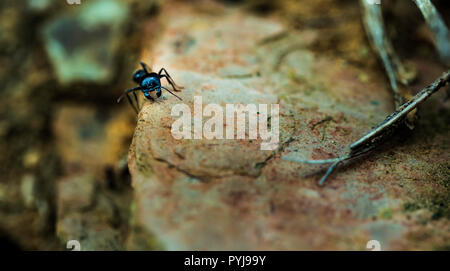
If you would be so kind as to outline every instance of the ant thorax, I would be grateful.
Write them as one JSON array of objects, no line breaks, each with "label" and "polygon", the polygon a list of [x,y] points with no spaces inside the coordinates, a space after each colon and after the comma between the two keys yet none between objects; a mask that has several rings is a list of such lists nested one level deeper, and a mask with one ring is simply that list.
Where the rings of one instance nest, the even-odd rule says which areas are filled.
[{"label": "ant thorax", "polygon": [[153,89],[156,87],[162,86],[161,85],[161,84],[159,76],[156,74],[151,74],[143,80],[141,84],[142,87],[146,89]]}]

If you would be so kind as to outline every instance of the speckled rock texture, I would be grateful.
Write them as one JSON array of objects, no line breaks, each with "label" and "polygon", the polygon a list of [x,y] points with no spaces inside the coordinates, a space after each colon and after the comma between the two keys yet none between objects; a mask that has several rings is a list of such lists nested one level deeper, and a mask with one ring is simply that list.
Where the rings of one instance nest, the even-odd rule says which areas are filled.
[{"label": "speckled rock texture", "polygon": [[[296,31],[286,28],[283,23],[272,17],[263,18],[243,13],[239,10],[224,8],[217,4],[214,15],[181,5],[164,11],[169,19],[161,29],[161,39],[143,54],[142,60],[152,65],[155,70],[165,67],[177,83],[186,88],[178,94],[182,102],[164,91],[165,99],[143,102],[129,155],[129,164],[135,195],[134,223],[158,243],[162,249],[175,250],[365,250],[368,241],[374,239],[380,242],[382,250],[423,250],[448,248],[450,244],[449,201],[450,136],[448,103],[444,102],[445,92],[436,94],[420,109],[421,117],[414,131],[401,131],[383,146],[367,156],[341,168],[321,188],[316,184],[325,167],[299,164],[283,160],[280,156],[295,152],[306,159],[326,159],[342,154],[347,146],[372,128],[393,111],[393,99],[386,79],[380,66],[368,69],[328,54],[319,54],[312,49],[320,37],[313,31]],[[260,151],[261,140],[206,140],[173,139],[170,126],[177,118],[170,116],[174,104],[184,103],[192,109],[194,96],[202,96],[203,104],[280,104],[280,144],[275,151]],[[433,81],[445,69],[433,60],[418,58],[412,60],[419,70],[419,79],[412,87],[415,92]]]}]

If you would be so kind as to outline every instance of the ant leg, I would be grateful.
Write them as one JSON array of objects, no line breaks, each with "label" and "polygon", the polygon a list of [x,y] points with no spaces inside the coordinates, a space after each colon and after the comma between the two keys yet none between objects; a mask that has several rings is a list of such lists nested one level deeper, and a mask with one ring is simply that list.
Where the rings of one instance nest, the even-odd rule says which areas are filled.
[{"label": "ant leg", "polygon": [[139,86],[140,87],[136,87],[131,89],[126,90],[117,100],[117,104],[118,103],[122,100],[124,96],[126,96],[130,104],[137,113],[139,111],[137,110],[132,102],[130,96],[129,98],[129,93],[132,92],[133,92],[135,96],[135,91],[137,91],[143,89]]},{"label": "ant leg", "polygon": [[152,70],[150,67],[147,71],[147,67],[148,67],[144,62],[140,61],[140,64],[145,72],[148,74],[150,69],[150,73]]},{"label": "ant leg", "polygon": [[170,85],[171,85],[174,90],[178,92],[182,90],[180,89],[182,89],[184,88],[176,85],[175,85],[174,81],[172,79],[165,75],[161,75],[160,78],[166,78],[166,79]]},{"label": "ant leg", "polygon": [[[161,68],[161,69],[158,74],[160,77],[161,78],[166,78],[169,83],[170,84],[171,84],[175,91],[179,91],[184,88],[184,87],[176,85],[176,84],[165,68]],[[165,74],[166,75],[161,75],[162,73],[163,71]]]},{"label": "ant leg", "polygon": [[165,68],[161,68],[161,69],[158,74],[159,75],[161,76],[162,72],[163,72],[166,74],[161,77],[166,77],[167,80],[172,82],[170,83],[173,84],[174,88],[183,89],[184,87],[176,85],[176,84],[170,75]]},{"label": "ant leg", "polygon": [[136,108],[131,99],[128,93],[127,92],[126,96],[128,100],[129,103],[136,113],[137,115],[139,112],[137,108]]},{"label": "ant leg", "polygon": [[176,97],[180,100],[183,100],[181,98],[176,95],[168,89],[162,86],[160,87],[166,90],[170,93]]},{"label": "ant leg", "polygon": [[133,92],[135,100],[138,110],[140,110],[140,106],[138,96],[137,97],[136,92]]},{"label": "ant leg", "polygon": [[117,104],[118,103],[122,100],[125,95],[131,92],[138,91],[136,90],[140,90],[142,89],[141,86],[136,87],[131,89],[126,90],[117,100]]}]

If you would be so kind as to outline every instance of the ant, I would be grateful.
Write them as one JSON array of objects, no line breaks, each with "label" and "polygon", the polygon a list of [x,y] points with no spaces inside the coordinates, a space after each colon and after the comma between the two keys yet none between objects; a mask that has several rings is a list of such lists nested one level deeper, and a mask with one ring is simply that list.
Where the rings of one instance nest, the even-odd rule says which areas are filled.
[{"label": "ant", "polygon": [[126,96],[130,104],[138,114],[138,109],[134,105],[129,95],[132,92],[134,96],[136,103],[139,107],[138,99],[135,91],[142,91],[147,99],[154,101],[154,98],[149,94],[153,91],[156,91],[156,96],[160,97],[162,93],[160,89],[164,89],[179,99],[182,100],[182,99],[166,88],[161,85],[161,78],[165,78],[175,91],[180,91],[184,87],[177,86],[171,77],[165,69],[166,68],[161,68],[158,73],[153,72],[150,68],[148,70],[146,64],[141,61],[140,64],[143,68],[138,70],[133,74],[133,81],[140,85],[139,86],[127,90],[118,98],[117,102],[120,102],[124,96]]}]

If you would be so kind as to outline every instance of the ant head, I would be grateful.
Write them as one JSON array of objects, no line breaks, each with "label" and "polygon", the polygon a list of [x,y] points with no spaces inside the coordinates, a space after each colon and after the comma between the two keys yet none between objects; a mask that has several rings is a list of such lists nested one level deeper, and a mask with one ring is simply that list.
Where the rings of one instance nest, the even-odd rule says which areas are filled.
[{"label": "ant head", "polygon": [[133,75],[133,81],[137,83],[138,84],[140,84],[143,80],[147,74],[144,70],[140,69],[136,71]]}]

